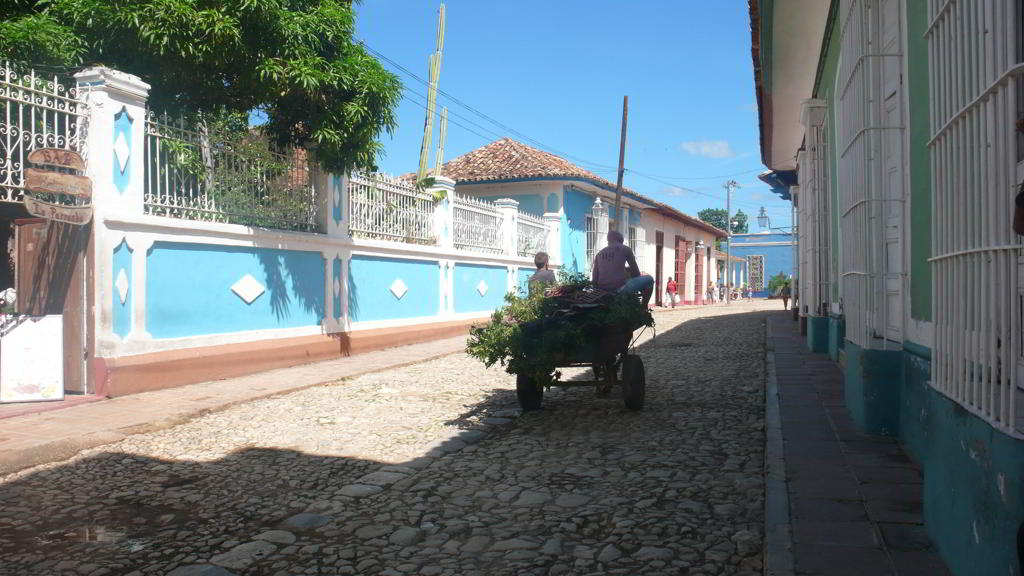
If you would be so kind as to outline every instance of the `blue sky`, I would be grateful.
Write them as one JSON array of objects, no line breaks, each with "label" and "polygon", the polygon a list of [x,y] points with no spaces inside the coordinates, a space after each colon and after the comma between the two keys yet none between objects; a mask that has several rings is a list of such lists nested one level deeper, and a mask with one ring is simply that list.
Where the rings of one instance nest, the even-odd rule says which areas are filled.
[{"label": "blue sky", "polygon": [[[753,217],[762,205],[767,208],[773,226],[790,226],[790,207],[755,178],[761,166],[746,0],[647,0],[631,2],[606,0],[519,0],[515,2],[471,0],[446,1],[447,23],[440,87],[445,93],[537,142],[529,142],[441,95],[438,103],[449,107],[446,161],[505,135],[563,156],[613,182],[616,176],[622,96],[630,95],[625,186],[694,215],[703,207],[725,207],[723,182],[732,177],[742,186],[733,196],[733,212],[739,207],[751,217],[751,232],[759,231]],[[422,78],[427,78],[427,58],[434,49],[439,0],[364,0],[357,8],[357,39]],[[399,127],[392,137],[384,136],[386,155],[380,159],[381,171],[399,174],[416,169],[423,127],[426,86],[385,60],[384,65],[399,74],[408,90],[398,110]]]}]

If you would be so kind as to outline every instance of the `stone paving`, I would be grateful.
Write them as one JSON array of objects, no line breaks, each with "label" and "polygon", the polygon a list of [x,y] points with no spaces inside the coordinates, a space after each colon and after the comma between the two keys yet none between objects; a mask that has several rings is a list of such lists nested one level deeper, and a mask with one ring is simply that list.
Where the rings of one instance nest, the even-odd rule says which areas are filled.
[{"label": "stone paving", "polygon": [[762,571],[765,311],[777,303],[753,302],[659,313],[657,340],[644,342],[637,348],[647,367],[647,408],[642,412],[625,411],[620,398],[597,399],[590,388],[561,388],[547,393],[543,410],[519,415],[512,378],[497,367],[489,370],[462,354],[238,405],[161,431],[133,435],[66,460],[0,477],[0,574],[197,576],[383,574],[467,575],[534,574],[670,574],[752,576]]}]

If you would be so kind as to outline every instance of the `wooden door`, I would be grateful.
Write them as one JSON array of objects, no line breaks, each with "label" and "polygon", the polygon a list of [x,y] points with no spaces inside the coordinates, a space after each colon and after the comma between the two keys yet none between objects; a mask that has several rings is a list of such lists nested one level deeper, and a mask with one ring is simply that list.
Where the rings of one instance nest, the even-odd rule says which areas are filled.
[{"label": "wooden door", "polygon": [[656,231],[655,271],[655,285],[654,290],[656,306],[663,306],[662,290],[663,282],[663,250],[664,236],[662,231]]},{"label": "wooden door", "polygon": [[686,287],[686,282],[685,273],[687,254],[687,242],[682,236],[675,236],[675,258],[674,277],[677,284],[680,301],[685,303],[685,296],[687,292]]},{"label": "wooden door", "polygon": [[53,222],[41,219],[23,219],[15,221],[17,248],[16,264],[17,290],[16,311],[21,314],[40,315],[63,315],[63,347],[65,391],[84,392],[86,379],[85,362],[85,313],[84,248],[88,238],[89,226],[79,226]]},{"label": "wooden door", "polygon": [[706,291],[706,286],[703,279],[704,259],[704,254],[697,254],[695,261],[695,269],[694,300],[696,304],[702,304],[704,299],[704,295]]}]

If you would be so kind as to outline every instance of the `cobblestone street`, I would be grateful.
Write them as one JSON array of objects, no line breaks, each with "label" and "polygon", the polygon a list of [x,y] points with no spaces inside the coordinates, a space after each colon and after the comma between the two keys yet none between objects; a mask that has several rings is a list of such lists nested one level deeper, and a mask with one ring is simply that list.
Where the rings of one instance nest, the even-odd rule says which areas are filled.
[{"label": "cobblestone street", "polygon": [[660,312],[656,340],[646,334],[638,348],[647,370],[647,403],[644,412],[627,412],[616,390],[609,399],[596,398],[591,388],[554,389],[545,395],[544,410],[519,415],[512,376],[460,354],[235,406],[162,431],[140,434],[82,453],[69,460],[29,469],[0,479],[0,575],[75,575],[170,574],[174,576],[389,574],[459,575],[538,574],[671,574],[749,576],[761,573],[764,481],[764,347],[766,314],[782,307],[775,301]]}]

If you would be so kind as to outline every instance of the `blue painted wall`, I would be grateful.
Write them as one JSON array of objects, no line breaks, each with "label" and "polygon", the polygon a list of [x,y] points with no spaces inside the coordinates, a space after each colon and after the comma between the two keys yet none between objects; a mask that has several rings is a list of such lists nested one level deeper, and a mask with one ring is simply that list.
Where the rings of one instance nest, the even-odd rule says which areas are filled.
[{"label": "blue painted wall", "polygon": [[[111,288],[113,296],[112,325],[112,331],[123,339],[131,333],[134,323],[134,309],[133,305],[134,293],[132,257],[132,251],[123,240],[113,251],[112,281]],[[123,269],[128,288],[126,298],[123,304],[120,299],[120,294],[117,288],[117,279]]]},{"label": "blue painted wall", "polygon": [[511,199],[519,202],[518,210],[540,216],[545,212],[545,197],[541,194],[500,194],[498,195],[490,195],[481,197],[490,202],[505,198]]},{"label": "blue painted wall", "polygon": [[530,279],[537,270],[534,268],[524,268],[520,267],[517,271],[516,281],[517,287],[517,295],[524,296],[528,294],[529,290],[528,284]]},{"label": "blue painted wall", "polygon": [[[752,255],[764,255],[764,282],[766,286],[770,278],[780,272],[784,272],[787,276],[794,275],[793,249],[792,245],[773,245],[767,246],[749,245],[766,242],[792,242],[792,235],[785,233],[734,235],[732,242],[732,255],[745,258]],[[767,291],[755,292],[755,296],[768,296]]]},{"label": "blue painted wall", "polygon": [[[502,266],[492,266],[472,264],[456,264],[454,271],[454,309],[456,313],[483,312],[489,312],[503,305],[507,287],[507,269]],[[485,282],[488,288],[483,296],[478,292],[477,287],[481,281]]]},{"label": "blue painted wall", "polygon": [[586,254],[586,222],[585,217],[591,213],[594,201],[594,197],[577,189],[567,186],[563,190],[563,214],[561,228],[562,263],[565,268],[578,272],[584,271],[588,269]]},{"label": "blue painted wall", "polygon": [[342,269],[343,271],[341,258],[335,257],[332,261],[332,285],[331,283],[332,297],[333,315],[336,320],[340,320],[342,316]]},{"label": "blue painted wall", "polygon": [[[113,156],[112,169],[112,176],[114,184],[120,194],[124,193],[131,181],[132,171],[130,156],[134,153],[132,135],[132,128],[133,120],[128,114],[126,108],[122,107],[121,111],[115,115],[113,138],[111,145],[113,149],[117,150],[116,144],[119,138],[123,137],[129,158],[121,159],[115,151]],[[125,161],[124,171],[121,170],[121,160]]]},{"label": "blue painted wall", "polygon": [[928,533],[953,574],[1002,574],[1021,576],[1016,540],[1024,517],[1024,442],[998,431],[933,388],[929,383],[931,371],[930,350],[912,343],[903,352],[903,384],[900,395],[900,441],[922,468],[924,476],[924,516]]},{"label": "blue painted wall", "polygon": [[[255,330],[319,325],[324,313],[325,262],[320,253],[284,250],[183,243],[156,242],[147,255],[147,329],[154,338],[171,338]],[[265,287],[265,292],[248,304],[232,291],[231,287],[248,273]]]},{"label": "blue painted wall", "polygon": [[342,179],[340,175],[332,175],[333,192],[331,201],[332,203],[332,217],[336,224],[340,224],[343,216],[342,213],[342,196],[346,191],[342,189]]},{"label": "blue painted wall", "polygon": [[[423,317],[437,315],[441,306],[440,285],[441,268],[438,261],[388,258],[368,255],[356,255],[351,257],[349,264],[348,291],[350,321],[373,321]],[[390,289],[395,280],[400,278],[408,290],[401,298],[397,298]]]}]

